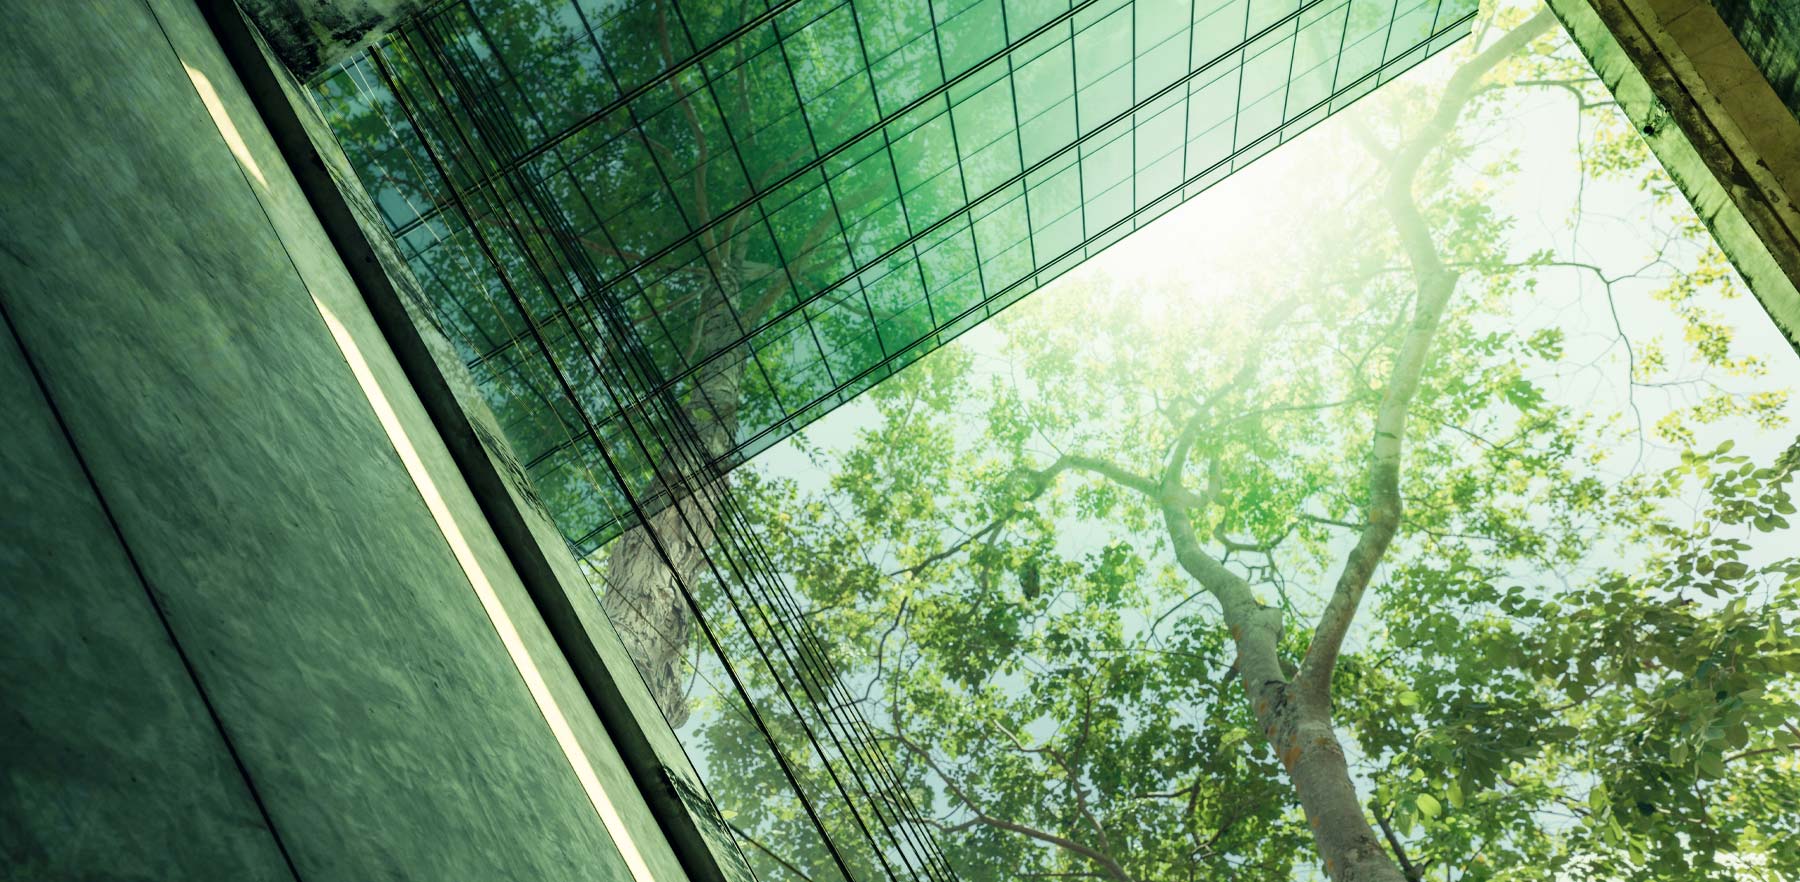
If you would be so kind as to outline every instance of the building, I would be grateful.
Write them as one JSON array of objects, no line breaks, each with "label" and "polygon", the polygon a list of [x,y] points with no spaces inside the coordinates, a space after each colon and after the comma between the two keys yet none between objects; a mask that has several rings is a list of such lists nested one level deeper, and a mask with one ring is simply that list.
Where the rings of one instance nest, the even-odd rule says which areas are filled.
[{"label": "building", "polygon": [[[3,393],[5,397],[4,707],[0,858],[17,878],[742,879],[748,866],[634,661],[643,660],[596,603],[576,556],[638,519],[659,556],[724,536],[714,557],[758,609],[780,611],[779,586],[759,585],[752,542],[730,535],[719,473],[1453,40],[1467,27],[1468,3],[1217,3],[1082,2],[1035,12],[997,1],[867,19],[855,4],[777,3],[757,13],[657,19],[655,5],[362,3],[369,17],[350,22],[338,4],[164,0],[5,4]],[[1791,339],[1799,312],[1794,23],[1782,4],[1559,0],[1553,4]],[[942,874],[855,745],[819,751],[863,793],[807,795],[875,818],[863,839],[840,842],[846,876]],[[793,711],[826,735],[855,733],[828,701]],[[290,65],[314,74],[321,106],[258,36],[260,26]],[[756,100],[733,106],[717,92],[739,75]]]}]

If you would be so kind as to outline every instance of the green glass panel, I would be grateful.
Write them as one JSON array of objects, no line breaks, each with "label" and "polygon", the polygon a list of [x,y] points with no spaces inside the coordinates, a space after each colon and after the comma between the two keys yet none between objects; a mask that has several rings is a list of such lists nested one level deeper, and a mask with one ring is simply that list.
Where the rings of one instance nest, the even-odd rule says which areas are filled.
[{"label": "green glass panel", "polygon": [[[1186,199],[1464,33],[1474,0],[801,0],[770,5],[699,0],[462,0],[382,47],[390,78],[365,57],[331,74],[314,89],[431,300],[429,311],[481,375],[516,446],[540,457],[563,532],[589,545],[617,533],[616,504],[574,471],[590,463],[588,425],[622,428],[580,345],[595,338],[591,304],[609,300],[637,334],[666,387],[715,417],[731,409],[696,397],[698,365],[743,360],[734,463]],[[502,221],[522,211],[510,168],[524,169],[555,218],[536,213],[522,233]],[[545,290],[532,262],[562,267],[550,286],[567,285],[571,260],[592,272],[580,298]],[[551,363],[531,336],[555,328]],[[576,375],[576,401],[562,394],[557,371]],[[448,198],[453,184],[477,224]]]}]

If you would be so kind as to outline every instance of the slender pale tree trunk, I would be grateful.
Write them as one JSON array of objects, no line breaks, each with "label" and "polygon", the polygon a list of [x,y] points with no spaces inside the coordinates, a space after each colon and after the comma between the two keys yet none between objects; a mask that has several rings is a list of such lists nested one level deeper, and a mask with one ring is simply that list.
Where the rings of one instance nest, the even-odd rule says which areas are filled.
[{"label": "slender pale tree trunk", "polygon": [[1248,584],[1201,548],[1189,511],[1199,499],[1180,486],[1180,473],[1195,438],[1191,427],[1174,445],[1158,492],[1180,565],[1219,600],[1238,653],[1238,668],[1251,708],[1285,770],[1306,815],[1323,868],[1335,882],[1409,882],[1370,825],[1332,721],[1331,682],[1341,647],[1368,585],[1397,532],[1404,508],[1400,479],[1408,413],[1429,361],[1433,341],[1459,277],[1445,266],[1412,193],[1414,178],[1427,155],[1445,140],[1486,73],[1554,25],[1549,10],[1541,11],[1482,50],[1453,75],[1436,112],[1410,141],[1383,158],[1388,179],[1383,198],[1412,270],[1416,292],[1412,319],[1396,353],[1371,434],[1364,525],[1315,628],[1306,656],[1290,679],[1281,663],[1278,646],[1284,623],[1280,610],[1257,602]]}]

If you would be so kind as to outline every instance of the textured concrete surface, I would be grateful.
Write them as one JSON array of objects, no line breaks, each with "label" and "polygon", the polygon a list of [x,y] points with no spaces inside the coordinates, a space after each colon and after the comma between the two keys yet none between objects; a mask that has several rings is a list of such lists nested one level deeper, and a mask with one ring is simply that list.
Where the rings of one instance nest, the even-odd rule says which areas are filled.
[{"label": "textured concrete surface", "polygon": [[293,879],[206,708],[8,329],[0,325],[0,413],[6,416],[5,442],[0,447],[0,622],[6,631],[0,642],[0,878],[14,881],[231,878],[255,882]]},{"label": "textured concrete surface", "polygon": [[[443,380],[455,400],[457,415],[437,422],[439,432],[459,432],[452,422],[467,425],[464,440],[482,462],[475,465],[498,478],[488,516],[510,518],[519,550],[513,553],[513,563],[542,565],[535,605],[544,617],[565,613],[560,647],[583,683],[554,682],[575,701],[575,690],[584,686],[590,701],[597,703],[613,747],[628,753],[639,772],[633,779],[665,814],[659,827],[650,826],[653,818],[633,810],[623,816],[636,837],[652,842],[660,835],[682,837],[701,866],[685,865],[699,877],[746,880],[751,871],[715,808],[707,802],[699,776],[650,693],[551,517],[504,438],[500,425],[450,341],[437,329],[426,298],[387,230],[387,226],[307,92],[290,78],[282,82],[287,101],[305,130],[313,154],[306,162],[321,168],[334,182],[409,319],[409,332],[416,334],[431,356],[431,371]],[[484,552],[499,561],[499,552],[483,545]],[[391,384],[403,383],[395,373]],[[472,465],[462,462],[466,476]]]},{"label": "textured concrete surface", "polygon": [[[534,605],[548,618],[563,612],[561,645],[601,714],[615,745],[638,769],[637,782],[664,813],[660,833],[682,838],[690,850],[688,857],[706,866],[687,865],[698,877],[748,880],[751,870],[715,807],[707,803],[705,789],[677,737],[664,718],[611,622],[606,617],[565,541],[506,440],[500,425],[450,341],[437,327],[428,300],[401,255],[373,201],[361,185],[330,128],[305,89],[288,77],[282,83],[287,103],[306,132],[312,154],[303,164],[319,167],[332,179],[408,318],[408,328],[430,353],[431,371],[445,383],[458,410],[453,418],[436,420],[439,432],[461,433],[479,463],[460,462],[465,473],[482,469],[497,477],[489,517],[509,519],[518,549],[513,562],[541,565]],[[630,813],[625,819],[635,826],[640,816]],[[652,839],[656,834],[645,828],[641,835]]]},{"label": "textured concrete surface", "polygon": [[1793,0],[1714,0],[1714,5],[1724,22],[1764,74],[1773,88],[1796,117],[1800,117],[1800,3]]},{"label": "textured concrete surface", "polygon": [[[35,747],[9,764],[0,828],[28,831],[32,858],[55,878],[268,878],[267,841],[243,805],[253,787],[302,880],[680,879],[678,868],[607,739],[435,436],[195,9],[180,0],[90,0],[54,4],[7,0],[0,2],[0,177],[10,189],[0,208],[0,297],[119,527],[113,542],[134,554],[148,587],[111,585],[92,568],[45,569],[41,534],[103,549],[106,536],[59,516],[0,536],[0,585],[40,579],[50,607],[6,622],[41,674],[10,689],[0,740]],[[154,597],[196,673],[188,694],[163,660],[92,644],[93,663],[45,649],[82,637],[67,629],[83,591]],[[94,702],[86,718],[66,707],[62,683],[83,684],[109,667],[143,670],[147,685],[117,673],[135,703]],[[35,485],[23,500],[8,499],[8,518],[54,514]],[[220,720],[210,747],[193,717],[198,693],[209,698]],[[93,756],[102,781],[124,776],[132,787],[77,787],[86,760],[50,758]],[[232,789],[225,740],[235,746],[250,785]],[[132,777],[132,762],[158,764],[157,776]],[[155,836],[161,861],[136,859]],[[6,435],[8,460],[31,452]],[[59,834],[76,815],[95,821]],[[121,753],[96,755],[95,738]]]},{"label": "textured concrete surface", "polygon": [[1689,201],[1773,320],[1800,350],[1800,126],[1707,0],[1548,0],[1551,7]]},{"label": "textured concrete surface", "polygon": [[241,8],[257,25],[277,55],[290,70],[304,80],[348,57],[375,40],[426,4],[423,0],[237,0]]}]

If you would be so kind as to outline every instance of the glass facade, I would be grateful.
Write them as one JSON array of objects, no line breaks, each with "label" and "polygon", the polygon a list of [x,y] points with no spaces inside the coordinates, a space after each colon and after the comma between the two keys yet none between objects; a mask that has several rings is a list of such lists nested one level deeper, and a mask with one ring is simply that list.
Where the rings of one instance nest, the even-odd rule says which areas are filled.
[{"label": "glass facade", "polygon": [[790,0],[760,6],[751,0],[462,0],[440,6],[316,84],[317,96],[425,291],[422,310],[458,346],[536,491],[577,553],[589,557],[596,594],[702,781],[689,808],[721,867],[818,881],[955,879],[929,831],[928,813],[939,797],[918,770],[891,762],[880,732],[893,729],[879,704],[847,688],[792,590],[793,576],[775,572],[722,474],[1459,38],[1475,12],[1475,0]]},{"label": "glass facade", "polygon": [[[763,449],[1398,74],[1466,33],[1475,0],[785,0],[781,2],[544,0],[473,0],[437,8],[415,30],[431,40],[397,39],[382,48],[388,71],[364,56],[320,81],[316,93],[429,295],[432,315],[461,349],[558,525],[578,551],[592,551],[635,521],[598,451],[606,445],[653,505],[667,467],[630,456],[627,413],[667,394],[691,417],[708,456],[726,468]],[[544,295],[548,283],[502,291],[495,267],[523,277],[531,256],[483,246],[469,227],[500,220],[514,199],[503,179],[518,173],[540,183],[548,201],[532,223],[566,225],[596,275],[570,298]],[[640,340],[654,379],[621,397],[552,355],[600,345],[579,314],[599,299],[618,304]],[[456,86],[479,69],[488,116],[505,120],[508,143],[484,143]]]}]

